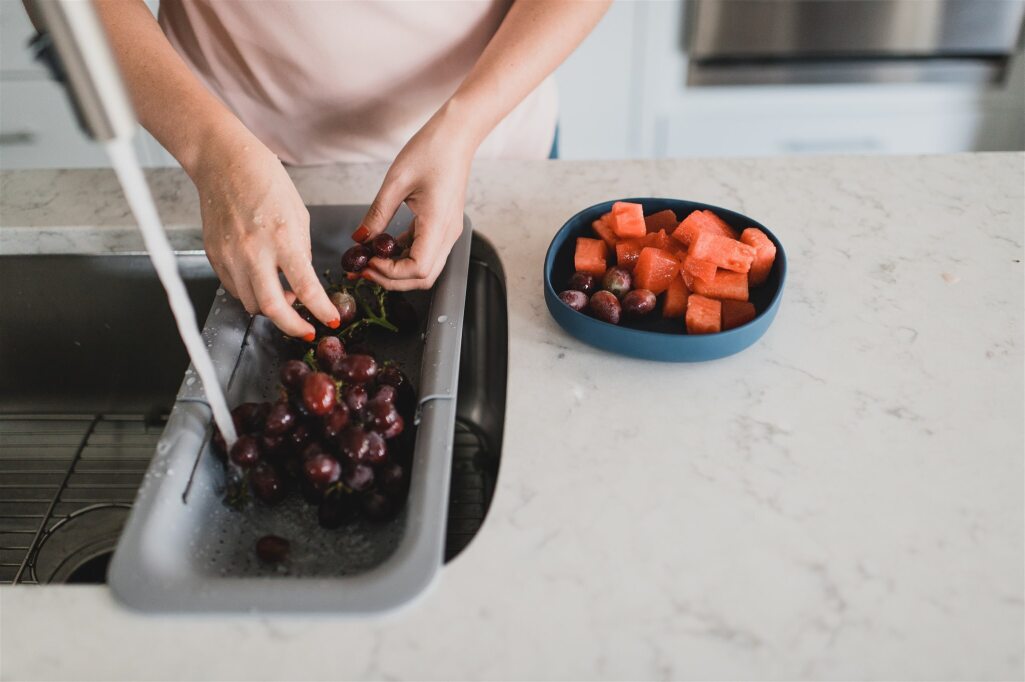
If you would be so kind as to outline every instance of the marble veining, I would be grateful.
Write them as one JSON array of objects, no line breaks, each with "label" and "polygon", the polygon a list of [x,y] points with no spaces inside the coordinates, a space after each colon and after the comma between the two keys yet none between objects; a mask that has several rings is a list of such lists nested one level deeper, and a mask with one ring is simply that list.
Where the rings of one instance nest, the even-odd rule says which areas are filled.
[{"label": "marble veining", "polygon": [[[0,665],[4,679],[278,678],[333,679],[738,679],[1022,679],[1025,555],[1023,303],[1025,223],[1025,155],[973,154],[948,156],[572,162],[477,163],[466,206],[476,228],[498,247],[509,280],[510,371],[504,456],[498,490],[483,531],[422,599],[398,613],[361,621],[322,617],[146,617],[120,609],[102,587],[9,588],[0,590]],[[791,255],[789,283],[777,321],[758,344],[737,356],[697,365],[656,364],[612,356],[571,339],[550,319],[541,296],[541,262],[553,232],[577,210],[600,200],[642,195],[688,198],[734,208],[772,227]],[[0,252],[113,252],[141,248],[118,188],[107,171],[0,172]],[[365,203],[374,196],[384,165],[292,169],[306,203]],[[195,192],[180,171],[150,172],[155,195],[176,248],[202,248]]]}]

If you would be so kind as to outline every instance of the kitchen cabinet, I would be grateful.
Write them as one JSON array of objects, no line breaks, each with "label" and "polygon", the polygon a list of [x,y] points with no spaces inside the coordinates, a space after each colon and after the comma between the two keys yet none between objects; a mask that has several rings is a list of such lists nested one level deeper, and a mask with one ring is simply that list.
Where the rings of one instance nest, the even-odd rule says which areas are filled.
[{"label": "kitchen cabinet", "polygon": [[[593,32],[556,72],[560,93],[560,156],[565,159],[707,156],[754,156],[788,154],[921,153],[1025,149],[1025,58],[1019,48],[1004,84],[992,85],[962,83],[918,85],[687,86],[687,58],[683,50],[685,7],[682,2],[616,2]],[[106,156],[79,133],[66,103],[46,72],[32,61],[25,46],[33,32],[19,1],[0,0],[0,165],[7,169],[107,166]],[[135,143],[145,166],[174,166],[177,162],[144,130]]]}]

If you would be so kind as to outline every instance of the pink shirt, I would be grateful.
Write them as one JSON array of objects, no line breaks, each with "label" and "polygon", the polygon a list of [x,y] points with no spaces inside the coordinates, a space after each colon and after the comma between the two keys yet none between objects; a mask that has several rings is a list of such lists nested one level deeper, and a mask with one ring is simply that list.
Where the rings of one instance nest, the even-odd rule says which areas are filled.
[{"label": "pink shirt", "polygon": [[[363,2],[328,0],[162,0],[158,18],[169,40],[200,79],[284,162],[301,165],[382,160],[391,162],[404,144],[458,87],[498,28],[511,0],[440,2]],[[554,80],[550,76],[495,128],[479,149],[478,158],[547,158],[552,142],[558,112]]]}]

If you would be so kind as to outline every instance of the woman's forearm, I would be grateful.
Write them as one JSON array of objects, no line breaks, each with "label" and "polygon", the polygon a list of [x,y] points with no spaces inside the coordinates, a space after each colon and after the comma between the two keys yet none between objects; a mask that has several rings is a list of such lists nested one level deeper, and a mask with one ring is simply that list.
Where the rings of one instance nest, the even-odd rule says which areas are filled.
[{"label": "woman's forearm", "polygon": [[474,138],[474,143],[478,144],[583,41],[605,13],[612,0],[516,0],[474,67],[452,97],[443,107],[442,114],[454,116]]},{"label": "woman's forearm", "polygon": [[150,11],[142,0],[97,0],[95,5],[107,33],[140,122],[179,162],[193,178],[203,160],[203,152],[216,146],[213,142],[243,145],[250,134],[240,121],[198,80],[167,40]]}]

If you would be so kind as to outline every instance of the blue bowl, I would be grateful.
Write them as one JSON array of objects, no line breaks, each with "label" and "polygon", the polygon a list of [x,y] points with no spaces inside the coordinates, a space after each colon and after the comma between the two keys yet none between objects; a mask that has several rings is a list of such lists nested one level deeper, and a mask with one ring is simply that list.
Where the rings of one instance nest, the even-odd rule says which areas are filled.
[{"label": "blue bowl", "polygon": [[773,233],[762,224],[744,215],[719,207],[691,201],[659,198],[632,198],[619,200],[643,204],[645,216],[666,209],[673,210],[681,221],[694,210],[710,209],[738,231],[751,226],[761,229],[773,242],[778,250],[767,282],[751,291],[751,299],[757,310],[756,318],[745,325],[715,334],[689,335],[684,332],[682,319],[665,320],[656,313],[638,321],[629,321],[622,325],[613,325],[572,309],[557,297],[574,271],[574,256],[576,237],[594,237],[592,222],[611,210],[614,200],[598,204],[581,211],[568,220],[551,241],[544,264],[544,291],[546,303],[553,318],[571,335],[593,346],[618,354],[645,359],[678,362],[706,361],[732,355],[750,346],[762,336],[775,318],[781,299],[786,276],[787,262],[783,246]]}]

